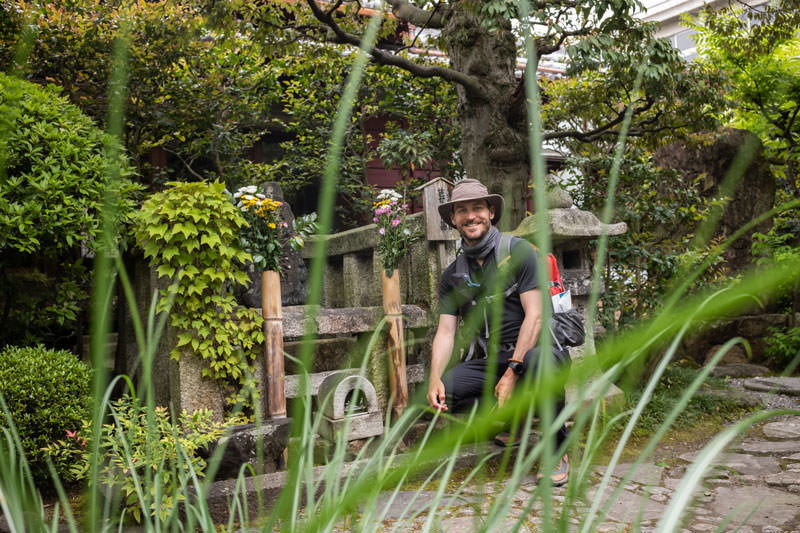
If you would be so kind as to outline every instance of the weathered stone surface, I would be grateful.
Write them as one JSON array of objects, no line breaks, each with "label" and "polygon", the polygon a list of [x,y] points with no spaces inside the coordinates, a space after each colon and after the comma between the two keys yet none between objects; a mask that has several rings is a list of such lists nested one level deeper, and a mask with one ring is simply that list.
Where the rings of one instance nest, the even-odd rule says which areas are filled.
[{"label": "weathered stone surface", "polygon": [[189,413],[199,410],[208,409],[212,411],[212,419],[218,422],[222,422],[224,418],[224,410],[225,402],[223,393],[216,381],[202,376],[202,371],[205,365],[203,361],[192,353],[185,351],[181,353],[178,361],[171,360],[169,375],[170,397],[174,406],[178,412],[185,409]]},{"label": "weathered stone surface", "polygon": [[800,441],[747,441],[735,448],[735,451],[739,451],[756,455],[787,454],[800,452]]},{"label": "weathered stone surface", "polygon": [[[740,344],[736,344],[731,347],[722,357],[717,366],[737,364],[745,364],[749,362],[745,351]],[[716,345],[709,350],[706,356],[704,364],[708,365],[716,354],[722,347],[722,345]]]},{"label": "weathered stone surface", "polygon": [[[745,475],[762,476],[780,472],[781,468],[779,463],[775,458],[767,456],[759,456],[747,454],[731,453],[718,457],[713,464],[714,469],[713,472],[719,472],[732,471],[739,475]],[[691,452],[680,455],[679,458],[692,464],[699,457],[699,452]]]},{"label": "weathered stone surface", "polygon": [[[632,523],[642,513],[642,521],[657,520],[662,516],[667,506],[642,496],[629,491],[623,490],[618,495],[610,507],[607,518],[622,523]],[[610,485],[602,497],[601,509],[605,506],[611,493],[613,493],[614,487]],[[587,492],[587,501],[594,501],[598,496],[596,487],[592,487]]]},{"label": "weathered stone surface", "polygon": [[[637,483],[641,485],[656,485],[660,483],[664,467],[658,466],[652,463],[643,463],[637,467],[635,471],[631,474],[630,482]],[[630,473],[633,467],[633,463],[618,464],[614,470],[613,476],[621,480]]]},{"label": "weathered stone surface", "polygon": [[325,378],[320,385],[318,394],[322,412],[326,416],[333,420],[339,420],[344,418],[348,410],[347,403],[351,394],[359,394],[360,402],[365,405],[366,412],[373,413],[378,411],[377,399],[373,385],[364,377],[357,375],[341,373],[333,373]]},{"label": "weathered stone surface", "polygon": [[[385,492],[380,494],[371,511],[372,517],[383,517],[383,519],[397,520],[403,518],[408,518],[410,514],[415,513],[425,506],[435,498],[436,493],[433,491],[400,491],[396,494]],[[444,505],[448,501],[443,501]],[[364,506],[361,507],[363,513]]]},{"label": "weathered stone surface", "polygon": [[738,364],[732,364],[720,365],[714,368],[711,373],[713,377],[729,377],[738,378],[762,376],[769,372],[769,368],[759,365],[744,363],[740,363]]},{"label": "weathered stone surface", "polygon": [[224,450],[215,479],[229,479],[238,476],[241,465],[250,464],[255,468],[258,462],[258,443],[260,439],[263,452],[263,464],[266,473],[275,472],[282,461],[282,454],[288,443],[291,422],[290,418],[267,420],[258,429],[253,423],[233,428],[230,435],[222,438],[208,447],[199,451],[200,455],[207,459],[211,457],[217,448],[224,446]]},{"label": "weathered stone surface", "polygon": [[552,180],[548,180],[550,188],[547,195],[547,203],[548,209],[570,209],[573,205],[573,201],[569,193],[557,184],[553,184]]},{"label": "weathered stone surface", "polygon": [[745,487],[718,487],[712,507],[717,516],[730,517],[733,524],[737,524],[744,520],[752,511],[753,513],[746,523],[752,527],[779,526],[792,522],[800,511],[800,496],[791,494],[768,487],[753,486]]},{"label": "weathered stone surface", "polygon": [[[340,336],[331,338],[318,338],[313,341],[313,354],[311,362],[311,372],[322,372],[357,366],[359,360],[363,353],[363,349],[359,344],[357,336]],[[299,358],[303,341],[285,341],[283,350],[292,357]],[[296,363],[288,358],[285,358],[285,370],[288,375],[298,373],[298,368]]]},{"label": "weathered stone surface", "polygon": [[352,440],[365,439],[383,434],[384,429],[383,418],[380,412],[375,412],[354,415],[345,419],[331,419],[327,417],[323,417],[319,427],[319,432],[321,436],[326,438],[331,441],[335,441],[342,431],[346,431],[346,440]]},{"label": "weathered stone surface", "polygon": [[[627,232],[627,225],[622,222],[615,224],[603,225],[597,217],[592,213],[584,210],[559,208],[561,209],[548,209],[548,216],[551,234],[554,241],[579,238],[597,238],[604,230],[609,235],[619,235]],[[511,234],[531,240],[535,235],[536,229],[535,216],[531,215],[525,218]]]},{"label": "weathered stone surface", "polygon": [[[786,471],[779,473],[770,475],[765,477],[765,481],[768,485],[775,486],[788,486],[800,484],[800,472],[796,471]],[[799,506],[800,502],[798,502]]]},{"label": "weathered stone surface", "polygon": [[[763,156],[759,139],[753,134],[745,130],[728,129],[716,135],[712,143],[673,143],[656,151],[654,155],[656,164],[662,168],[678,170],[679,174],[678,181],[673,186],[693,187],[699,181],[698,192],[709,199],[720,194],[719,188],[735,158],[745,144],[752,143],[757,145],[756,151],[723,214],[718,226],[717,235],[727,237],[760,214],[772,209],[775,193],[775,180],[770,171],[769,164]],[[752,260],[751,250],[752,237],[748,234],[734,241],[726,250],[724,256],[728,265],[736,272],[748,267]],[[663,232],[668,235],[677,236],[685,234],[686,228],[664,228]],[[766,220],[752,230],[764,232],[769,229],[772,221]]]},{"label": "weathered stone surface", "polygon": [[[314,331],[319,335],[350,335],[374,330],[383,315],[381,307],[373,307],[329,308],[319,307],[316,311],[316,320],[311,322],[309,314],[311,310],[309,306],[290,306],[283,308],[283,329],[285,338],[300,338],[310,331]],[[424,327],[428,325],[427,316],[424,310],[414,305],[402,305],[404,326],[408,328]]]},{"label": "weathered stone surface", "polygon": [[800,439],[800,417],[795,417],[789,420],[767,423],[763,428],[763,432],[768,438],[781,439]]},{"label": "weathered stone surface", "polygon": [[[309,376],[311,396],[316,396],[319,390],[320,384],[329,376],[336,373],[344,373],[350,375],[357,375],[360,370],[356,368],[322,372],[311,374]],[[302,383],[301,376],[297,375],[287,375],[285,381],[285,393],[287,398],[295,398],[300,396]],[[421,383],[424,379],[424,370],[421,364],[407,366],[407,379],[409,383]]]},{"label": "weathered stone surface", "polygon": [[746,380],[744,383],[744,387],[751,390],[796,396],[800,396],[800,378],[796,377],[775,377],[767,378],[759,377]]},{"label": "weathered stone surface", "polygon": [[783,314],[776,314],[767,314],[753,315],[742,317],[735,321],[738,334],[747,338],[754,338],[765,337],[769,335],[768,328],[777,327],[781,327],[787,324],[787,316]]},{"label": "weathered stone surface", "polygon": [[739,389],[710,389],[712,390],[705,391],[705,393],[723,398],[733,402],[755,407],[759,406],[762,404],[761,400],[756,393],[746,391]]}]

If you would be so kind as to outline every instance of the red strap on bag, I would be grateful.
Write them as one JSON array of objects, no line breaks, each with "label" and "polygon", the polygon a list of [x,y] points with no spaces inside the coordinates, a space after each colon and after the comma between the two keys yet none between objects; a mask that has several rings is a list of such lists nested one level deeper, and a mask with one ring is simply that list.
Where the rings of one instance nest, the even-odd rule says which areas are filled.
[{"label": "red strap on bag", "polygon": [[552,252],[547,257],[547,261],[550,279],[550,292],[551,296],[559,294],[565,291],[562,279],[558,267],[556,258]]}]

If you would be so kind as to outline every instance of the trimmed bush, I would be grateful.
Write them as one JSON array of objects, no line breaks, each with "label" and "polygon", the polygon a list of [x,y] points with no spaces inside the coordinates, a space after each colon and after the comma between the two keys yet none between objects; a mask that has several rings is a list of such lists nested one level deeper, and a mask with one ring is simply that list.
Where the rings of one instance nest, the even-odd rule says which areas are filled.
[{"label": "trimmed bush", "polygon": [[[75,431],[81,428],[81,420],[89,417],[90,368],[69,351],[58,351],[47,349],[42,346],[32,347],[20,347],[8,346],[0,352],[0,389],[18,432],[36,483],[42,485],[50,478],[42,448],[64,437],[68,431]],[[7,426],[6,416],[1,416],[0,427]]]}]

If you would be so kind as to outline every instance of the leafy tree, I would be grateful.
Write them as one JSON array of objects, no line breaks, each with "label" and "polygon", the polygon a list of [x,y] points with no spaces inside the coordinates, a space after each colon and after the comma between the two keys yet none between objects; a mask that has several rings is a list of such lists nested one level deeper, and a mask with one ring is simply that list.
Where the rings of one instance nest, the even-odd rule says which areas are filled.
[{"label": "leafy tree", "polygon": [[[6,20],[13,31],[1,41],[0,68],[9,69],[21,29],[29,21],[35,22],[34,40],[27,63],[21,66],[29,80],[42,84],[53,83],[61,86],[70,100],[100,123],[105,119],[112,45],[117,36],[119,21],[124,18],[132,20],[125,142],[141,175],[161,184],[169,179],[194,180],[222,176],[233,182],[258,172],[242,157],[265,132],[272,102],[275,70],[266,67],[266,59],[245,33],[213,33],[205,23],[205,16],[188,2],[136,2],[122,7],[97,0],[80,0],[65,5],[36,7],[24,2],[3,2],[0,23]],[[153,164],[160,154],[168,154],[164,161]]]},{"label": "leafy tree", "polygon": [[762,12],[734,7],[718,10],[705,10],[697,20],[688,22],[697,32],[698,49],[704,62],[711,68],[719,68],[728,78],[727,104],[728,112],[725,117],[732,125],[750,130],[759,135],[767,150],[771,151],[777,176],[793,196],[800,196],[798,165],[800,161],[800,33],[797,29],[800,25],[800,1],[786,0],[765,6]]},{"label": "leafy tree", "polygon": [[[455,96],[441,80],[417,80],[408,74],[399,75],[391,69],[379,65],[369,67],[362,85],[348,129],[340,171],[340,190],[339,214],[344,225],[362,223],[368,220],[374,194],[366,184],[366,165],[379,154],[385,163],[402,164],[405,160],[395,157],[399,150],[376,153],[378,145],[398,138],[401,132],[414,136],[437,140],[429,143],[424,155],[415,159],[417,166],[428,163],[445,175],[449,170],[449,163],[458,145],[459,129],[453,122],[456,104]],[[283,118],[282,126],[293,138],[282,143],[283,154],[273,161],[269,173],[273,180],[279,181],[290,194],[309,189],[315,190],[323,168],[341,88],[341,83],[351,63],[343,47],[321,47],[317,45],[306,45],[292,50],[292,54],[273,59],[269,64],[280,72],[281,84],[280,104]],[[385,122],[388,127],[381,140],[375,126]]]},{"label": "leafy tree", "polygon": [[136,189],[130,181],[133,171],[126,159],[120,163],[122,180],[109,189],[107,148],[116,143],[75,106],[68,103],[55,87],[44,88],[0,73],[0,216],[0,310],[4,326],[0,335],[0,346],[10,343],[25,345],[41,342],[70,347],[71,334],[87,298],[91,277],[82,263],[86,250],[97,249],[101,218],[100,212],[106,192],[116,199],[115,211],[123,225],[132,207],[132,194]]},{"label": "leafy tree", "polygon": [[[400,69],[420,79],[440,78],[456,86],[458,98],[458,118],[461,128],[460,157],[467,175],[481,179],[495,192],[505,192],[509,204],[507,221],[515,225],[525,213],[525,196],[520,193],[528,179],[527,128],[524,85],[517,77],[517,61],[524,53],[512,22],[520,19],[515,0],[433,2],[429,1],[388,0],[394,18],[386,21],[380,41],[370,52],[373,62]],[[634,135],[668,135],[673,127],[690,123],[703,113],[699,102],[715,101],[705,71],[684,61],[666,41],[653,38],[653,28],[632,16],[638,4],[631,0],[612,2],[600,0],[577,4],[569,0],[546,0],[532,4],[533,14],[519,28],[534,30],[537,57],[527,58],[526,68],[537,68],[539,57],[569,46],[570,64],[567,74],[577,80],[569,94],[560,96],[562,112],[551,111],[545,124],[544,140],[577,139],[586,142],[616,136],[627,105],[633,105],[636,118],[630,133]],[[306,10],[299,3],[291,8],[291,16],[264,21],[255,14],[250,20],[272,29],[281,23],[286,31],[350,46],[360,45],[364,20],[357,3],[340,1],[327,4],[308,0]],[[406,49],[416,45],[416,40],[399,44],[395,37],[397,28],[410,24],[422,29],[440,30],[439,36],[428,46],[437,46],[447,53],[449,66],[427,62],[405,54]],[[245,2],[209,2],[213,9],[220,9],[220,5],[239,6]],[[639,92],[633,92],[634,81],[641,70],[643,81]],[[545,84],[544,100],[550,98]],[[590,111],[589,120],[581,118]]]},{"label": "leafy tree", "polygon": [[[766,5],[762,10],[733,7],[714,11],[706,10],[695,20],[686,20],[697,32],[697,40],[702,62],[721,71],[728,78],[727,109],[723,119],[735,126],[746,128],[758,135],[770,160],[777,185],[776,203],[780,204],[800,196],[800,62],[800,0],[783,0]],[[800,209],[795,208],[775,217],[770,231],[765,234],[754,234],[753,252],[759,264],[788,258],[800,254]],[[800,283],[786,289],[786,308],[790,310],[792,319],[800,309]]]},{"label": "leafy tree", "polygon": [[[121,16],[132,19],[129,95],[125,141],[141,176],[159,188],[168,180],[224,179],[231,191],[244,184],[277,181],[301,212],[315,209],[311,203],[321,170],[343,78],[350,67],[346,47],[322,47],[299,38],[303,33],[277,30],[296,7],[274,1],[258,6],[229,2],[211,11],[227,22],[211,26],[206,13],[192,2],[142,2],[122,9],[96,0],[79,0],[59,9],[37,8],[22,2],[9,0],[0,4],[0,27],[10,30],[0,37],[0,68],[12,68],[14,50],[26,21],[36,20],[32,52],[24,68],[30,81],[60,84],[72,102],[99,121],[104,120],[111,45]],[[438,140],[430,147],[430,163],[446,173],[458,142],[459,129],[452,121],[456,105],[455,96],[444,81],[430,79],[420,83],[410,75],[398,76],[390,68],[375,66],[369,70],[347,138],[342,169],[340,215],[346,225],[365,221],[373,198],[364,177],[367,163],[375,158],[379,135],[368,127],[376,119],[389,121],[389,131],[406,131]],[[279,150],[270,150],[266,141],[261,144],[264,162],[251,162],[251,150],[258,141],[282,140]],[[240,21],[255,18],[262,23],[258,28]]]}]

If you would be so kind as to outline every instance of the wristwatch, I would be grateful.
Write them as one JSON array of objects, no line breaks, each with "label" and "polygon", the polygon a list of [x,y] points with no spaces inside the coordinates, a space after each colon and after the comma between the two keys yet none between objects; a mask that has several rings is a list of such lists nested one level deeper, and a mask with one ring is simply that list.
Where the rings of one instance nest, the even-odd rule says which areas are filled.
[{"label": "wristwatch", "polygon": [[518,360],[510,359],[507,364],[508,368],[512,370],[516,374],[521,376],[524,372],[523,362]]}]

